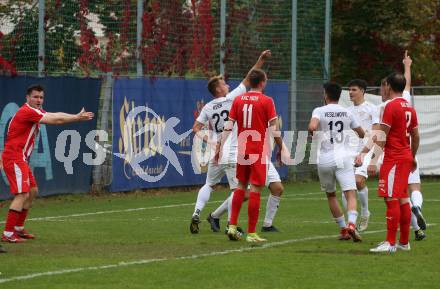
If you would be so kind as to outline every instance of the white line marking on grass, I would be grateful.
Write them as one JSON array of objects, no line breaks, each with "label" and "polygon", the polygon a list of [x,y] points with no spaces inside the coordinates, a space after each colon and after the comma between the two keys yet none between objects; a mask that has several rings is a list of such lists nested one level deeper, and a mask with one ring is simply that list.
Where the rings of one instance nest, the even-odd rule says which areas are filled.
[{"label": "white line marking on grass", "polygon": [[[81,217],[95,215],[111,214],[118,213],[133,212],[147,210],[157,209],[172,208],[189,206],[193,206],[197,203],[192,203],[174,204],[166,205],[149,207],[145,207],[126,209],[114,210],[102,211],[83,213],[79,213],[67,215],[54,216],[40,217],[30,218],[26,221],[48,221],[56,219],[60,219],[74,217]],[[304,196],[309,195],[320,194],[320,192],[313,192],[315,193],[294,194],[297,196]],[[220,200],[216,201],[210,201],[206,204],[211,204],[220,203],[224,202],[224,200]],[[1,220],[0,224],[4,224],[6,222]],[[267,199],[267,197],[263,197],[260,199]]]},{"label": "white line marking on grass", "polygon": [[[80,217],[94,215],[98,215],[118,213],[129,212],[133,212],[147,210],[155,209],[172,208],[178,207],[191,206],[195,205],[195,203],[184,203],[182,204],[175,204],[159,206],[147,207],[134,208],[128,209],[115,210],[101,211],[85,213],[80,213],[68,215],[54,216],[42,217],[30,218],[26,220],[29,221],[44,221],[49,220],[66,218],[73,217]],[[220,200],[222,201],[211,201],[207,203],[221,203],[225,200]],[[5,223],[3,220],[1,223]]]},{"label": "white line marking on grass", "polygon": [[[174,208],[178,207],[191,206],[195,205],[195,203],[185,203],[181,204],[173,204],[160,206],[146,207],[116,210],[101,211],[84,213],[80,213],[68,215],[42,217],[30,218],[26,221],[48,221],[56,219],[60,219],[74,217],[81,217],[94,215],[98,215],[119,213],[132,212],[155,209]],[[281,198],[285,200],[306,201],[324,201],[328,199],[324,197],[322,198],[298,198],[294,196],[301,196],[321,194],[323,192],[313,192],[311,193],[298,194],[285,196]],[[440,202],[440,199],[425,199],[424,202]],[[212,201],[206,203],[208,204],[221,203],[225,200],[220,200],[216,201]],[[383,201],[380,197],[375,199],[371,199],[368,201]],[[6,222],[1,220],[0,224],[4,224]],[[265,199],[268,197],[263,197],[260,199]]]},{"label": "white line marking on grass", "polygon": [[[113,210],[103,211],[84,213],[80,213],[68,215],[54,216],[42,217],[30,218],[26,221],[42,221],[58,219],[73,217],[80,217],[94,215],[98,215],[118,213],[131,212],[147,210],[154,209],[173,208],[177,207],[192,206],[196,203],[184,203],[182,204],[175,204],[159,206],[147,207],[133,208],[129,209]],[[325,197],[321,198],[296,198],[296,196],[303,196],[324,194],[324,192],[311,192],[309,193],[292,193],[286,194],[282,197],[283,199],[300,200],[307,200],[311,201],[316,200],[327,200]],[[221,200],[217,201],[212,201],[206,203],[208,204],[221,203],[225,200]],[[424,186],[429,185],[438,185],[439,183],[433,182],[425,183]],[[436,199],[427,199],[424,201],[440,202],[440,200]],[[369,201],[383,201],[379,199],[372,199]],[[0,224],[4,224],[6,222],[1,220]],[[377,187],[372,187],[371,190],[377,189]],[[268,197],[263,197],[260,199],[265,199]]]},{"label": "white line marking on grass", "polygon": [[[170,258],[160,258],[137,260],[138,261],[121,262],[112,264],[97,266],[82,267],[45,272],[41,272],[25,275],[2,279],[0,279],[0,284],[5,283],[22,280],[27,280],[47,276],[64,275],[62,274],[75,273],[85,271],[94,271],[138,265],[168,261],[183,260],[196,259],[206,257],[218,256],[249,251],[265,249],[279,246],[289,244],[308,241],[312,241],[333,238],[337,239],[338,235],[325,235],[323,236],[315,236],[296,239],[290,239],[282,241],[267,243],[257,247],[250,247],[250,246],[227,250],[201,254]],[[386,232],[386,230],[378,230],[365,232],[362,234],[372,234]]]}]

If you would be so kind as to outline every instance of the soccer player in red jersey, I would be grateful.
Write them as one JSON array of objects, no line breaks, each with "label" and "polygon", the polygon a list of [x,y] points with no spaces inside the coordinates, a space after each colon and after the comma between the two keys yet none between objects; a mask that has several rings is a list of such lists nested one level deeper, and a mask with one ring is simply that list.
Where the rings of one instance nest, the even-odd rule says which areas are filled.
[{"label": "soccer player in red jersey", "polygon": [[[268,81],[265,72],[259,69],[253,69],[249,75],[251,90],[244,94],[235,98],[230,111],[229,120],[225,126],[222,138],[222,145],[230,132],[235,122],[237,122],[238,147],[237,168],[236,175],[239,182],[238,187],[233,193],[231,218],[227,236],[232,240],[237,240],[241,238],[237,231],[237,223],[242,204],[245,197],[245,193],[248,183],[251,183],[248,205],[248,234],[246,240],[249,242],[262,242],[267,240],[259,237],[256,233],[256,225],[258,220],[260,204],[260,192],[265,185],[270,152],[270,147],[269,143],[271,131],[269,128],[275,130],[277,123],[277,116],[273,100],[262,93]],[[282,141],[279,135],[275,140],[281,151],[282,145]]]},{"label": "soccer player in red jersey", "polygon": [[0,168],[3,168],[7,177],[10,186],[10,190],[14,197],[10,205],[6,220],[5,229],[2,235],[2,242],[18,243],[22,242],[26,239],[33,239],[34,235],[27,232],[24,228],[24,224],[33,200],[38,192],[38,187],[29,165],[29,159],[33,149],[36,136],[38,135],[40,124],[63,124],[80,121],[87,121],[93,119],[94,115],[92,112],[87,112],[83,109],[77,114],[70,114],[59,112],[55,113],[45,112],[42,108],[44,100],[44,88],[40,85],[32,85],[27,89],[26,102],[16,113],[12,118],[8,128],[5,145],[0,164]]},{"label": "soccer player in red jersey", "polygon": [[[381,121],[380,130],[387,139],[380,139],[380,134],[376,140],[376,144],[381,148],[384,148],[384,158],[379,175],[379,180],[378,195],[384,198],[387,208],[386,214],[387,224],[387,231],[386,240],[380,244],[375,248],[370,249],[371,252],[394,252],[398,249],[405,250],[410,250],[409,237],[411,214],[408,192],[408,179],[410,172],[415,170],[418,167],[415,159],[419,144],[419,139],[417,115],[415,111],[407,101],[401,97],[406,85],[405,77],[401,74],[397,73],[393,73],[386,78],[385,90],[383,97],[386,102],[381,113]],[[400,224],[400,234],[399,243],[396,245],[396,235]]]}]

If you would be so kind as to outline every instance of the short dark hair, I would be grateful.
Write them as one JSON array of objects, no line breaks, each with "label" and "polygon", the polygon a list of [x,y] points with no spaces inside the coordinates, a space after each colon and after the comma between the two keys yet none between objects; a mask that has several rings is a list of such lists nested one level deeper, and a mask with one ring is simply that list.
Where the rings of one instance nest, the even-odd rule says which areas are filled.
[{"label": "short dark hair", "polygon": [[249,74],[249,80],[251,88],[257,88],[260,83],[266,80],[266,74],[263,70],[259,69],[252,69]]},{"label": "short dark hair", "polygon": [[403,74],[395,72],[394,72],[389,75],[388,75],[386,79],[386,83],[390,86],[393,91],[396,92],[402,93],[404,91],[406,84],[406,80]]},{"label": "short dark hair", "polygon": [[363,90],[365,92],[366,92],[367,86],[367,82],[365,80],[359,79],[355,79],[351,80],[348,84],[348,87],[351,87],[356,86]]},{"label": "short dark hair", "polygon": [[27,89],[27,95],[29,95],[33,92],[31,91],[36,91],[40,92],[43,91],[44,93],[44,87],[42,85],[38,84],[32,84],[34,85],[30,85]]},{"label": "short dark hair", "polygon": [[210,93],[214,96],[216,96],[216,89],[219,82],[219,81],[224,79],[223,75],[216,75],[218,76],[214,76],[209,79],[208,84],[207,86]]},{"label": "short dark hair", "polygon": [[342,90],[341,86],[339,84],[332,82],[328,82],[324,83],[323,87],[328,98],[329,98],[334,101],[339,101],[339,100]]}]

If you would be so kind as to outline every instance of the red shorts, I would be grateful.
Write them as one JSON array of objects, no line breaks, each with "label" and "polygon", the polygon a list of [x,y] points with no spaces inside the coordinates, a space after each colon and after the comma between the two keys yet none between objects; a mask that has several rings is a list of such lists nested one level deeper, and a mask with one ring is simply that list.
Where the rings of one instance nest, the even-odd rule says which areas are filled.
[{"label": "red shorts", "polygon": [[4,159],[3,162],[4,170],[8,180],[10,187],[10,191],[13,195],[25,192],[29,192],[30,188],[37,187],[36,182],[28,163],[22,160],[12,160]]},{"label": "red shorts", "polygon": [[[267,162],[261,162],[261,156],[259,156],[257,160],[251,164],[240,164],[240,161],[237,162],[236,175],[237,178],[241,183],[246,184],[248,183],[259,186],[265,186],[268,166]],[[248,161],[249,157],[248,154],[243,157],[242,155],[241,157]],[[238,160],[240,160],[240,156],[239,158]]]},{"label": "red shorts", "polygon": [[380,169],[379,178],[378,194],[380,197],[399,198],[408,198],[408,194],[407,190],[408,186],[408,178],[411,171],[412,165],[412,160],[387,161],[385,159]]}]

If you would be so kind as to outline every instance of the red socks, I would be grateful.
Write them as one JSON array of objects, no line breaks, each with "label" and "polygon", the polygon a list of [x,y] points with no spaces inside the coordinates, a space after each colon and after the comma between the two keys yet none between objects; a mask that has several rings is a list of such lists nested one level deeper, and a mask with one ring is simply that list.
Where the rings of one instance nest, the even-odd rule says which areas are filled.
[{"label": "red socks", "polygon": [[400,236],[399,240],[400,244],[404,245],[408,244],[409,240],[410,227],[411,217],[411,211],[409,202],[404,204],[400,205]]},{"label": "red socks", "polygon": [[13,232],[15,231],[15,227],[20,217],[21,213],[21,212],[11,209],[9,209],[7,216],[5,227],[5,231],[8,232]]},{"label": "red socks", "polygon": [[386,213],[387,225],[387,230],[386,239],[390,244],[390,245],[394,246],[396,241],[396,235],[400,220],[400,204],[399,200],[391,200],[386,202],[387,209]]},{"label": "red socks", "polygon": [[386,239],[391,245],[395,245],[396,241],[396,235],[400,223],[400,235],[399,240],[400,244],[404,245],[408,244],[409,240],[410,225],[411,217],[411,212],[410,205],[411,204],[407,203],[400,205],[399,200],[392,200],[390,201],[386,201],[387,209],[386,213],[387,223],[387,232]]},{"label": "red socks", "polygon": [[260,205],[260,193],[254,192],[250,192],[248,207],[248,233],[255,233],[256,231],[256,225],[258,221]]},{"label": "red socks", "polygon": [[239,214],[244,200],[245,195],[245,191],[240,189],[236,189],[234,192],[233,198],[232,201],[232,210],[231,214],[230,223],[232,225],[237,225],[238,221]]},{"label": "red socks", "polygon": [[20,227],[24,227],[24,224],[28,214],[28,209],[22,209],[21,213],[19,217],[16,225],[14,226]]}]

